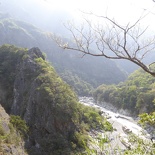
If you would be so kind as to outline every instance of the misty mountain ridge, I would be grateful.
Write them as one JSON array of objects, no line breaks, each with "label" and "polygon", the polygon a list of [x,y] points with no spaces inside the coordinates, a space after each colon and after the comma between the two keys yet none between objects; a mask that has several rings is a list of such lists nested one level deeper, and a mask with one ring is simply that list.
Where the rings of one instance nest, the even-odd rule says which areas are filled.
[{"label": "misty mountain ridge", "polygon": [[[26,21],[24,22],[30,23],[44,30],[44,31],[48,31],[66,35],[67,34],[67,30],[64,28],[63,23],[74,17],[67,12],[68,11],[62,10],[58,10],[52,9],[49,7],[48,6],[44,0],[40,1],[34,0],[29,1],[25,0],[20,1],[16,0],[10,0],[12,1],[6,0],[1,0],[0,7],[1,12],[8,14],[10,14],[14,19],[19,20]],[[54,7],[54,5],[52,6]]]},{"label": "misty mountain ridge", "polygon": [[[21,47],[27,48],[38,47],[47,54],[47,58],[52,64],[55,68],[56,70],[62,78],[65,77],[64,79],[72,86],[77,93],[85,89],[88,94],[88,89],[90,92],[90,86],[88,85],[92,85],[92,87],[96,87],[103,83],[108,84],[118,83],[125,80],[126,76],[124,72],[117,66],[115,62],[104,58],[104,57],[100,58],[98,57],[86,56],[82,58],[80,56],[78,52],[70,51],[65,51],[57,46],[55,42],[52,39],[52,34],[48,32],[46,32],[26,22],[25,22],[12,18],[7,14],[2,14],[1,12],[0,17],[0,32],[2,37],[0,39],[0,44],[12,44]],[[79,77],[78,80],[74,78],[74,80],[69,76],[66,78],[65,74]],[[81,85],[80,90],[76,90],[77,83]],[[68,72],[68,71],[72,73],[70,74],[64,72]]]}]

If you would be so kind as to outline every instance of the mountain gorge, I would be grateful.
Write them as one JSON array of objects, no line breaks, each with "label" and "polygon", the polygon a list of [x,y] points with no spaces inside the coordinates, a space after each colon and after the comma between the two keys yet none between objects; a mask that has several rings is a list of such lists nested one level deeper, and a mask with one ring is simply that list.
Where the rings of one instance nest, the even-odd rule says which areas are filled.
[{"label": "mountain gorge", "polygon": [[[112,126],[107,120],[103,118],[99,112],[92,108],[82,106],[78,101],[77,95],[72,91],[70,87],[79,95],[89,95],[93,88],[104,82],[107,83],[117,83],[125,79],[126,75],[120,70],[114,62],[108,60],[102,61],[95,60],[91,57],[87,57],[81,58],[78,53],[64,51],[57,46],[52,39],[52,34],[44,31],[30,24],[13,18],[8,14],[0,13],[0,32],[2,37],[0,39],[0,65],[0,102],[1,104],[9,115],[18,116],[25,121],[29,129],[24,138],[20,144],[19,150],[22,148],[24,152],[31,155],[38,154],[36,155],[65,154],[63,155],[74,154],[84,151],[89,139],[88,132],[93,129],[112,130]],[[1,144],[3,154],[7,154],[3,146],[5,143]],[[39,48],[46,53],[46,57],[39,49]],[[61,80],[64,79],[70,86]],[[48,62],[44,61],[47,56]],[[23,126],[19,124],[19,129]],[[11,153],[11,145],[9,148]],[[100,77],[95,75],[100,74]]]},{"label": "mountain gorge", "polygon": [[[48,0],[31,0],[31,2],[26,0],[0,0],[0,74],[0,155],[81,155],[86,154],[90,155],[107,154],[107,155],[118,154],[122,155],[127,154],[132,154],[136,155],[140,152],[144,153],[147,150],[151,155],[154,150],[154,144],[151,139],[148,139],[150,145],[147,145],[145,140],[135,136],[122,122],[121,127],[119,121],[127,119],[129,123],[132,119],[137,124],[137,118],[141,117],[143,123],[147,122],[155,127],[155,88],[155,78],[146,73],[136,65],[131,63],[124,60],[111,60],[100,56],[95,57],[88,55],[83,55],[77,51],[61,49],[57,46],[54,36],[61,36],[62,40],[74,45],[74,40],[69,40],[70,37],[66,29],[62,24],[64,20],[67,21],[74,14],[67,14],[63,9],[59,11],[52,10],[55,6],[54,2],[50,4]],[[122,141],[126,141],[128,135],[129,141],[136,144],[134,149],[128,145],[124,145]],[[153,55],[150,55],[149,59],[154,59]],[[109,115],[113,110],[116,114]],[[123,113],[132,117],[122,116]],[[123,133],[123,140],[121,141],[121,133]],[[125,132],[126,127],[129,132]],[[119,143],[124,147],[119,147]],[[153,63],[150,67],[154,67]],[[145,148],[146,144],[149,148]],[[130,122],[127,126],[130,127]],[[51,5],[49,8],[47,4]]]}]

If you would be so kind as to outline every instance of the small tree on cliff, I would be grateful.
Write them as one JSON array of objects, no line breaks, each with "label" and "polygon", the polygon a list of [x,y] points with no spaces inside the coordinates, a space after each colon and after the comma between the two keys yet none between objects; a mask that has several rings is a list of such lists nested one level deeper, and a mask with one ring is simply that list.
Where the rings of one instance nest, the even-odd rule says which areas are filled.
[{"label": "small tree on cliff", "polygon": [[146,34],[147,27],[143,29],[140,28],[140,24],[141,20],[146,16],[141,16],[138,20],[131,24],[129,23],[124,26],[123,26],[114,20],[106,16],[102,16],[94,15],[95,14],[91,13],[88,14],[96,17],[99,18],[104,21],[102,24],[94,24],[90,21],[87,19],[85,19],[85,23],[79,27],[77,27],[72,23],[68,23],[66,27],[71,33],[74,41],[74,44],[69,43],[65,43],[60,37],[54,37],[54,39],[61,48],[68,49],[75,51],[79,51],[83,53],[83,55],[102,56],[111,59],[121,59],[128,60],[138,65],[139,66],[148,73],[155,77],[155,68],[153,68],[153,63],[154,65],[155,61],[150,63],[151,64],[145,64],[143,60],[144,60],[145,56],[150,53],[155,52],[155,36],[149,36],[149,38],[147,32]]}]

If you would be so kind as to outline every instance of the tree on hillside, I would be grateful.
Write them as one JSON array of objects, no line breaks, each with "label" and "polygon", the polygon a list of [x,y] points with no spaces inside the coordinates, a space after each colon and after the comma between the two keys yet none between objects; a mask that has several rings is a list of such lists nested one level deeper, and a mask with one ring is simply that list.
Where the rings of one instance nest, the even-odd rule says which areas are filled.
[{"label": "tree on hillside", "polygon": [[65,43],[60,37],[54,37],[54,39],[61,48],[68,49],[76,51],[79,51],[83,53],[83,55],[102,56],[111,59],[121,59],[128,60],[138,65],[139,66],[148,73],[155,77],[155,70],[153,67],[155,62],[152,62],[149,64],[144,63],[144,58],[155,50],[155,35],[151,36],[152,34],[148,37],[147,31],[147,27],[143,29],[140,28],[140,24],[141,20],[146,16],[142,15],[138,20],[133,23],[129,23],[124,26],[123,26],[119,23],[113,19],[112,19],[107,16],[102,16],[94,15],[92,12],[88,14],[105,21],[101,23],[103,24],[94,24],[90,21],[87,19],[85,19],[85,24],[81,25],[80,27],[76,27],[74,23],[68,23],[66,27],[71,33],[74,41],[74,44],[69,43]]}]

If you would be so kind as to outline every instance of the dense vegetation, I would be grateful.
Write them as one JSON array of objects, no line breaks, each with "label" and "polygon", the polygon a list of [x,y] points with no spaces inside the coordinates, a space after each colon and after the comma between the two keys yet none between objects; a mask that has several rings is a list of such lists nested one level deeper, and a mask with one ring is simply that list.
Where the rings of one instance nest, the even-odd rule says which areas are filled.
[{"label": "dense vegetation", "polygon": [[24,137],[28,132],[28,126],[26,124],[25,120],[22,120],[20,116],[10,115],[10,122],[17,131]]},{"label": "dense vegetation", "polygon": [[[54,69],[48,62],[44,60],[44,57],[38,57],[38,53],[31,53],[26,49],[17,48],[17,47],[9,45],[4,45],[0,47],[0,100],[2,105],[4,106],[8,113],[12,113],[12,106],[15,98],[17,103],[18,99],[14,96],[15,82],[20,84],[20,80],[25,81],[21,83],[24,88],[17,86],[16,91],[18,91],[17,88],[21,88],[22,93],[17,96],[22,95],[17,109],[21,109],[17,113],[23,118],[26,110],[26,107],[29,101],[31,104],[35,103],[35,109],[30,109],[37,112],[31,113],[32,118],[29,122],[25,122],[30,125],[29,130],[30,137],[35,129],[34,123],[35,119],[41,121],[44,117],[50,110],[50,114],[47,119],[51,118],[51,122],[55,121],[52,127],[56,133],[51,134],[56,136],[53,140],[51,136],[50,139],[41,138],[40,142],[40,146],[48,152],[52,150],[56,154],[63,152],[69,151],[78,152],[85,148],[89,139],[88,132],[93,129],[103,130],[108,131],[112,131],[112,126],[105,118],[101,116],[100,112],[92,108],[86,107],[80,103],[78,103],[76,95],[70,88],[56,73]],[[28,129],[24,122],[17,116],[11,116],[11,123],[21,132],[27,132]],[[30,85],[35,85],[34,96],[32,103],[30,101],[32,94],[32,89]],[[41,124],[48,124],[45,122],[35,122]],[[42,134],[47,134],[43,129]],[[29,67],[25,69],[24,65]],[[32,66],[28,66],[30,62]],[[39,134],[36,135],[39,137]],[[34,58],[34,62],[32,61]]]},{"label": "dense vegetation", "polygon": [[120,109],[127,109],[133,112],[131,113],[137,114],[145,112],[147,112],[149,113],[154,111],[155,107],[155,78],[150,75],[146,73],[141,69],[139,69],[130,75],[126,81],[117,85],[102,85],[97,88],[94,93],[94,98],[99,101],[104,102],[109,102],[111,103],[115,106]]}]

